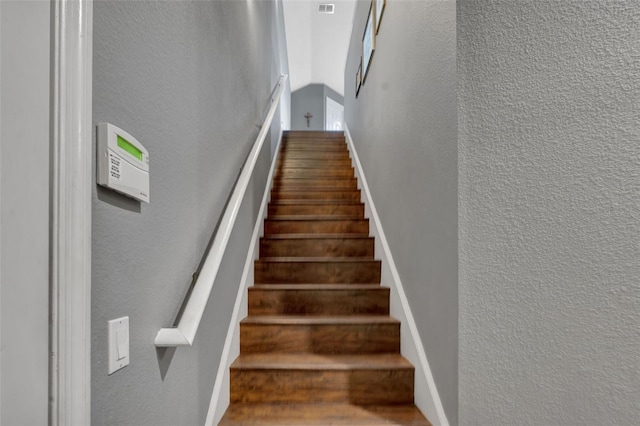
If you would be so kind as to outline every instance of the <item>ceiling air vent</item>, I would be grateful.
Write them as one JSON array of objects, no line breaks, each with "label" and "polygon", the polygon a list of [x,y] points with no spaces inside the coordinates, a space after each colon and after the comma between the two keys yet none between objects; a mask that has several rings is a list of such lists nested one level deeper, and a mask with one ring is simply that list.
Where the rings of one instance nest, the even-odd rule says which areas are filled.
[{"label": "ceiling air vent", "polygon": [[319,4],[318,7],[318,11],[319,13],[330,14],[334,14],[335,8],[335,4]]}]

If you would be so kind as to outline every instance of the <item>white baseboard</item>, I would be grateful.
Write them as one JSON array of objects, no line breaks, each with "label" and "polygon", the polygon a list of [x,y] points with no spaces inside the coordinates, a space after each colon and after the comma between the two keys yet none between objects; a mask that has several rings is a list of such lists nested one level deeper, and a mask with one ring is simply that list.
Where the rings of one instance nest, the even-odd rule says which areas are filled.
[{"label": "white baseboard", "polygon": [[401,322],[401,329],[406,332],[401,332],[401,352],[415,367],[415,404],[435,426],[449,426],[435,383],[417,327],[407,298],[378,215],[358,156],[349,129],[345,125],[345,134],[362,197],[362,201],[365,205],[365,215],[370,221],[370,233],[375,239],[375,249],[376,257],[382,261],[382,283],[389,286],[391,290],[391,315]]},{"label": "white baseboard", "polygon": [[258,259],[259,253],[259,238],[263,234],[264,222],[268,212],[267,207],[270,200],[270,193],[283,134],[282,129],[279,135],[278,142],[267,179],[263,199],[257,217],[249,247],[245,264],[240,282],[236,299],[221,357],[206,419],[205,426],[213,426],[218,424],[230,403],[230,367],[232,363],[238,356],[240,351],[239,321],[248,315],[248,287],[254,283],[254,260]]}]

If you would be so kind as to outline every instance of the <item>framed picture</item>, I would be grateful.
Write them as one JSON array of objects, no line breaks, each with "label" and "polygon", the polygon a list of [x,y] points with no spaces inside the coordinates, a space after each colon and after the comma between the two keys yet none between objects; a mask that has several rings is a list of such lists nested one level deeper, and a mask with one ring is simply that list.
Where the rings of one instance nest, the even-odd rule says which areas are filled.
[{"label": "framed picture", "polygon": [[358,68],[356,73],[355,84],[355,95],[357,99],[362,83],[362,57],[361,57]]},{"label": "framed picture", "polygon": [[363,53],[362,82],[365,82],[371,63],[375,49],[375,27],[374,4],[373,2],[378,0],[372,0],[363,37]]},{"label": "framed picture", "polygon": [[376,35],[379,31],[380,27],[380,23],[386,6],[387,0],[374,0],[376,5],[375,10],[376,8]]}]

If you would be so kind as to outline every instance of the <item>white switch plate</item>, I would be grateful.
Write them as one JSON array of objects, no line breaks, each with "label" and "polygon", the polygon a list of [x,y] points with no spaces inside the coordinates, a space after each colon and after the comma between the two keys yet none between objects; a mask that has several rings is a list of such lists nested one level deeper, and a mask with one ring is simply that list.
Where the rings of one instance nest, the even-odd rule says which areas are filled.
[{"label": "white switch plate", "polygon": [[130,360],[129,351],[129,317],[124,317],[108,321],[108,337],[109,341],[108,348],[108,374],[110,375],[115,372],[128,365]]}]

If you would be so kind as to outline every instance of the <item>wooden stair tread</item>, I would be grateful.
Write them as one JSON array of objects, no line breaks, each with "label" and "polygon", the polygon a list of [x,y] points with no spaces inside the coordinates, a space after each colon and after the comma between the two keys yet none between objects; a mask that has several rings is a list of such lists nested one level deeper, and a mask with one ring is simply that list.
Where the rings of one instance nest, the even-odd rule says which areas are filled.
[{"label": "wooden stair tread", "polygon": [[[360,194],[361,191],[359,189],[337,188],[332,188],[328,190],[318,191],[312,191],[317,193],[322,192],[332,194],[334,195],[339,194]],[[297,190],[272,190],[272,194],[281,195],[284,193],[287,195],[300,194],[306,195],[309,191],[297,189]],[[306,199],[314,199],[304,196],[299,198],[299,202],[304,203]],[[328,197],[319,197],[316,199],[322,200]],[[337,199],[341,199],[338,196]]]},{"label": "wooden stair tread", "polygon": [[313,233],[305,233],[303,234],[275,234],[265,235],[262,239],[274,240],[291,239],[373,239],[373,237],[366,236],[358,234],[350,233],[329,234]]},{"label": "wooden stair tread", "polygon": [[357,233],[358,238],[343,238],[339,235],[320,238],[280,238],[278,239],[268,238],[271,235],[288,235],[286,234],[267,234],[267,238],[262,238],[259,241],[260,258],[287,257],[336,257],[363,258],[374,259],[375,249],[375,241],[373,237],[369,237],[364,234]]},{"label": "wooden stair tread", "polygon": [[285,285],[298,286],[302,288],[317,286],[321,287],[324,286],[332,286],[336,285],[341,286],[351,286],[355,288],[358,286],[362,285],[375,286],[379,287],[382,285],[379,283],[314,283],[308,282],[310,283],[297,283],[293,284],[287,283],[255,283],[253,287],[259,287],[275,285]]},{"label": "wooden stair tread", "polygon": [[271,290],[278,291],[285,290],[308,291],[339,290],[368,290],[389,289],[388,287],[384,287],[379,284],[309,284],[303,287],[299,284],[258,284],[248,288],[249,291],[266,290]]},{"label": "wooden stair tread", "polygon": [[276,170],[291,170],[302,169],[303,171],[312,170],[321,170],[324,172],[330,172],[337,171],[341,172],[346,171],[352,171],[354,167],[350,165],[348,166],[328,166],[321,164],[317,164],[319,165],[313,167],[309,167],[298,165],[293,165],[281,164]]},{"label": "wooden stair tread", "polygon": [[302,184],[306,184],[322,182],[328,182],[332,183],[341,182],[346,182],[350,183],[359,182],[355,176],[330,176],[326,177],[310,176],[303,176],[279,176],[274,178],[274,184],[292,184],[297,183]]},{"label": "wooden stair tread", "polygon": [[324,141],[331,142],[338,142],[336,141],[344,142],[345,138],[344,134],[338,133],[329,135],[318,132],[319,133],[307,132],[300,132],[302,133],[288,135],[284,135],[284,142],[292,142],[303,143],[312,140]]},{"label": "wooden stair tread", "polygon": [[[265,235],[271,232],[267,229],[273,226],[278,227],[278,234],[290,234],[311,233],[316,232],[324,234],[334,233],[338,234],[343,233],[358,233],[363,234],[368,231],[368,219],[360,216],[353,216],[344,218],[337,216],[333,216],[329,215],[325,217],[320,217],[314,218],[313,215],[301,215],[300,217],[292,218],[269,218],[265,219]],[[343,229],[321,231],[320,228],[323,225],[333,225],[341,224],[354,225],[362,225],[354,229],[345,230]],[[294,228],[301,229],[297,231],[293,230],[285,231],[286,228],[280,229],[279,225],[288,225],[301,225],[306,224],[311,226],[314,230],[304,228]]]},{"label": "wooden stair tread", "polygon": [[294,165],[278,167],[275,171],[275,179],[302,179],[319,180],[334,177],[342,180],[356,177],[355,175],[353,167],[326,167],[326,166],[311,168],[306,168]]},{"label": "wooden stair tread", "polygon": [[341,143],[346,145],[346,139],[338,137],[330,138],[299,138],[284,137],[282,142],[282,146],[285,146],[289,144],[306,145],[325,144],[332,144]]},{"label": "wooden stair tread", "polygon": [[302,153],[300,152],[317,154],[320,153],[342,153],[346,155],[349,153],[347,145],[343,142],[337,143],[338,142],[333,143],[332,142],[328,143],[319,143],[312,146],[306,146],[303,144],[284,144],[281,149],[281,153],[289,154],[290,153]]},{"label": "wooden stair tread", "polygon": [[303,147],[312,149],[318,146],[329,145],[346,145],[346,139],[338,137],[334,138],[321,138],[315,137],[305,138],[298,140],[289,137],[284,139],[282,145],[284,147],[295,145]]},{"label": "wooden stair tread", "polygon": [[301,177],[286,177],[277,179],[274,183],[274,185],[279,186],[291,186],[320,185],[329,185],[341,183],[344,184],[357,184],[358,180],[354,177],[350,177],[338,176],[338,179],[307,178]]},{"label": "wooden stair tread", "polygon": [[346,182],[341,180],[334,183],[324,183],[320,184],[316,183],[304,183],[306,184],[299,183],[291,184],[293,183],[273,185],[275,186],[270,190],[275,191],[290,191],[294,192],[311,191],[327,191],[337,189],[355,190],[358,189],[355,182]]},{"label": "wooden stair tread", "polygon": [[322,168],[326,167],[333,168],[352,167],[352,163],[350,158],[336,159],[316,158],[318,159],[302,159],[286,158],[284,159],[280,159],[277,164],[278,167],[285,167],[292,164],[295,164],[295,167],[304,168]]},{"label": "wooden stair tread", "polygon": [[335,181],[340,181],[356,179],[355,176],[307,176],[304,175],[300,176],[275,176],[273,180],[279,182],[286,181],[295,180],[311,182],[312,181],[324,180]]},{"label": "wooden stair tread", "polygon": [[345,166],[331,167],[324,165],[310,168],[308,167],[301,167],[297,165],[291,165],[283,164],[276,168],[274,178],[278,181],[286,179],[306,179],[310,181],[315,181],[331,179],[340,180],[345,180],[356,179],[353,166]]},{"label": "wooden stair tread", "polygon": [[347,219],[338,219],[329,217],[315,220],[311,218],[301,218],[291,220],[283,219],[271,219],[267,218],[264,222],[264,231],[265,235],[278,234],[321,233],[345,233],[368,234],[369,230],[369,221],[363,217],[354,217]]},{"label": "wooden stair tread", "polygon": [[302,425],[319,426],[335,425],[370,426],[385,426],[392,425],[415,426],[431,426],[428,421],[414,405],[366,405],[344,404],[232,404],[218,426],[260,425],[265,426],[298,426]]},{"label": "wooden stair tread", "polygon": [[287,263],[293,262],[300,263],[363,263],[361,262],[370,263],[377,263],[381,261],[375,259],[354,257],[264,257],[257,260],[256,262],[263,263],[269,262],[270,263],[276,263],[280,262]]},{"label": "wooden stair tread", "polygon": [[361,354],[400,353],[400,322],[389,316],[375,315],[315,316],[284,314],[286,315],[264,315],[247,317],[240,322],[240,354],[257,353],[284,353],[347,354]]},{"label": "wooden stair tread", "polygon": [[305,135],[301,134],[299,135],[292,135],[284,136],[283,143],[295,143],[307,145],[313,145],[317,143],[346,143],[345,135],[329,135],[309,134]]},{"label": "wooden stair tread", "polygon": [[293,183],[297,182],[302,183],[311,183],[315,182],[328,180],[332,182],[357,182],[357,177],[346,177],[338,176],[340,177],[330,179],[316,178],[294,177],[280,177],[275,179],[275,182],[279,184],[286,183]]},{"label": "wooden stair tread", "polygon": [[288,200],[289,201],[294,201],[293,205],[298,204],[298,205],[305,204],[310,201],[323,201],[327,204],[332,205],[336,205],[341,201],[348,201],[351,203],[356,203],[360,202],[360,191],[341,192],[333,191],[331,192],[327,191],[305,192],[294,192],[282,194],[272,194],[272,199],[271,203]]},{"label": "wooden stair tread", "polygon": [[281,170],[284,169],[298,169],[321,170],[342,170],[347,169],[351,170],[353,168],[350,162],[348,163],[341,160],[341,164],[335,164],[334,161],[328,160],[309,161],[295,160],[284,160],[278,165],[277,169]]},{"label": "wooden stair tread", "polygon": [[322,186],[319,185],[315,186],[284,186],[286,187],[280,186],[271,190],[277,192],[328,192],[338,190],[355,190],[356,188],[343,187],[329,186]]},{"label": "wooden stair tread", "polygon": [[281,147],[282,150],[293,147],[304,149],[314,150],[321,149],[327,147],[331,148],[338,147],[347,151],[347,147],[346,140],[341,138],[329,139],[310,138],[303,140],[296,140],[289,138],[287,140],[283,140]]},{"label": "wooden stair tread", "polygon": [[291,283],[326,283],[349,284],[364,284],[380,282],[381,278],[381,262],[370,258],[361,259],[353,258],[330,258],[277,258],[272,261],[257,260],[254,264],[254,283],[275,284],[286,282]]},{"label": "wooden stair tread", "polygon": [[265,220],[276,221],[309,221],[311,220],[316,221],[355,220],[368,220],[358,215],[309,215],[276,215],[270,216]]},{"label": "wooden stair tread", "polygon": [[288,316],[292,315],[312,317],[357,316],[389,316],[390,310],[389,300],[390,288],[379,285],[312,285],[305,287],[290,285],[253,286],[248,289],[249,316]]},{"label": "wooden stair tread", "polygon": [[244,324],[288,325],[333,325],[346,324],[350,325],[363,324],[399,324],[399,321],[393,317],[381,315],[377,316],[334,316],[326,317],[314,316],[274,315],[266,315],[262,316],[248,316],[239,323]]},{"label": "wooden stair tread", "polygon": [[293,150],[288,151],[284,151],[280,153],[280,157],[282,161],[295,160],[344,160],[351,159],[350,155],[348,151],[313,151]]},{"label": "wooden stair tread", "polygon": [[355,205],[359,205],[363,203],[361,201],[357,201],[345,199],[339,200],[317,199],[305,199],[299,200],[285,199],[280,200],[274,200],[269,203],[275,205],[315,205],[334,204]]},{"label": "wooden stair tread", "polygon": [[285,136],[283,139],[283,143],[295,143],[305,145],[310,145],[326,143],[346,143],[346,140],[344,136],[336,135],[327,136],[325,135],[294,135],[297,137]]},{"label": "wooden stair tread", "polygon": [[292,145],[298,145],[311,148],[320,145],[346,144],[346,141],[344,137],[339,137],[325,138],[313,136],[312,137],[302,138],[295,138],[287,137],[283,139],[283,146]]},{"label": "wooden stair tread", "polygon": [[302,369],[309,370],[356,370],[403,369],[414,369],[413,365],[401,355],[396,353],[334,355],[330,354],[296,353],[251,353],[249,354],[240,354],[230,367],[234,369],[263,369],[284,370],[289,369],[298,370]]},{"label": "wooden stair tread", "polygon": [[347,148],[346,141],[338,139],[332,140],[310,139],[306,141],[298,141],[288,140],[283,142],[281,149],[285,150],[289,148],[297,148],[305,150],[321,150],[326,148],[335,149],[340,149],[345,151],[349,150]]},{"label": "wooden stair tread", "polygon": [[306,148],[313,148],[319,145],[346,145],[346,139],[338,137],[334,138],[322,138],[314,137],[306,138],[298,140],[289,137],[283,140],[283,146],[285,147],[288,145],[298,145],[302,146]]},{"label": "wooden stair tread", "polygon": [[331,138],[344,138],[344,132],[332,130],[328,131],[320,130],[286,130],[283,134],[283,138],[297,137],[295,138],[313,137],[330,139]]}]

